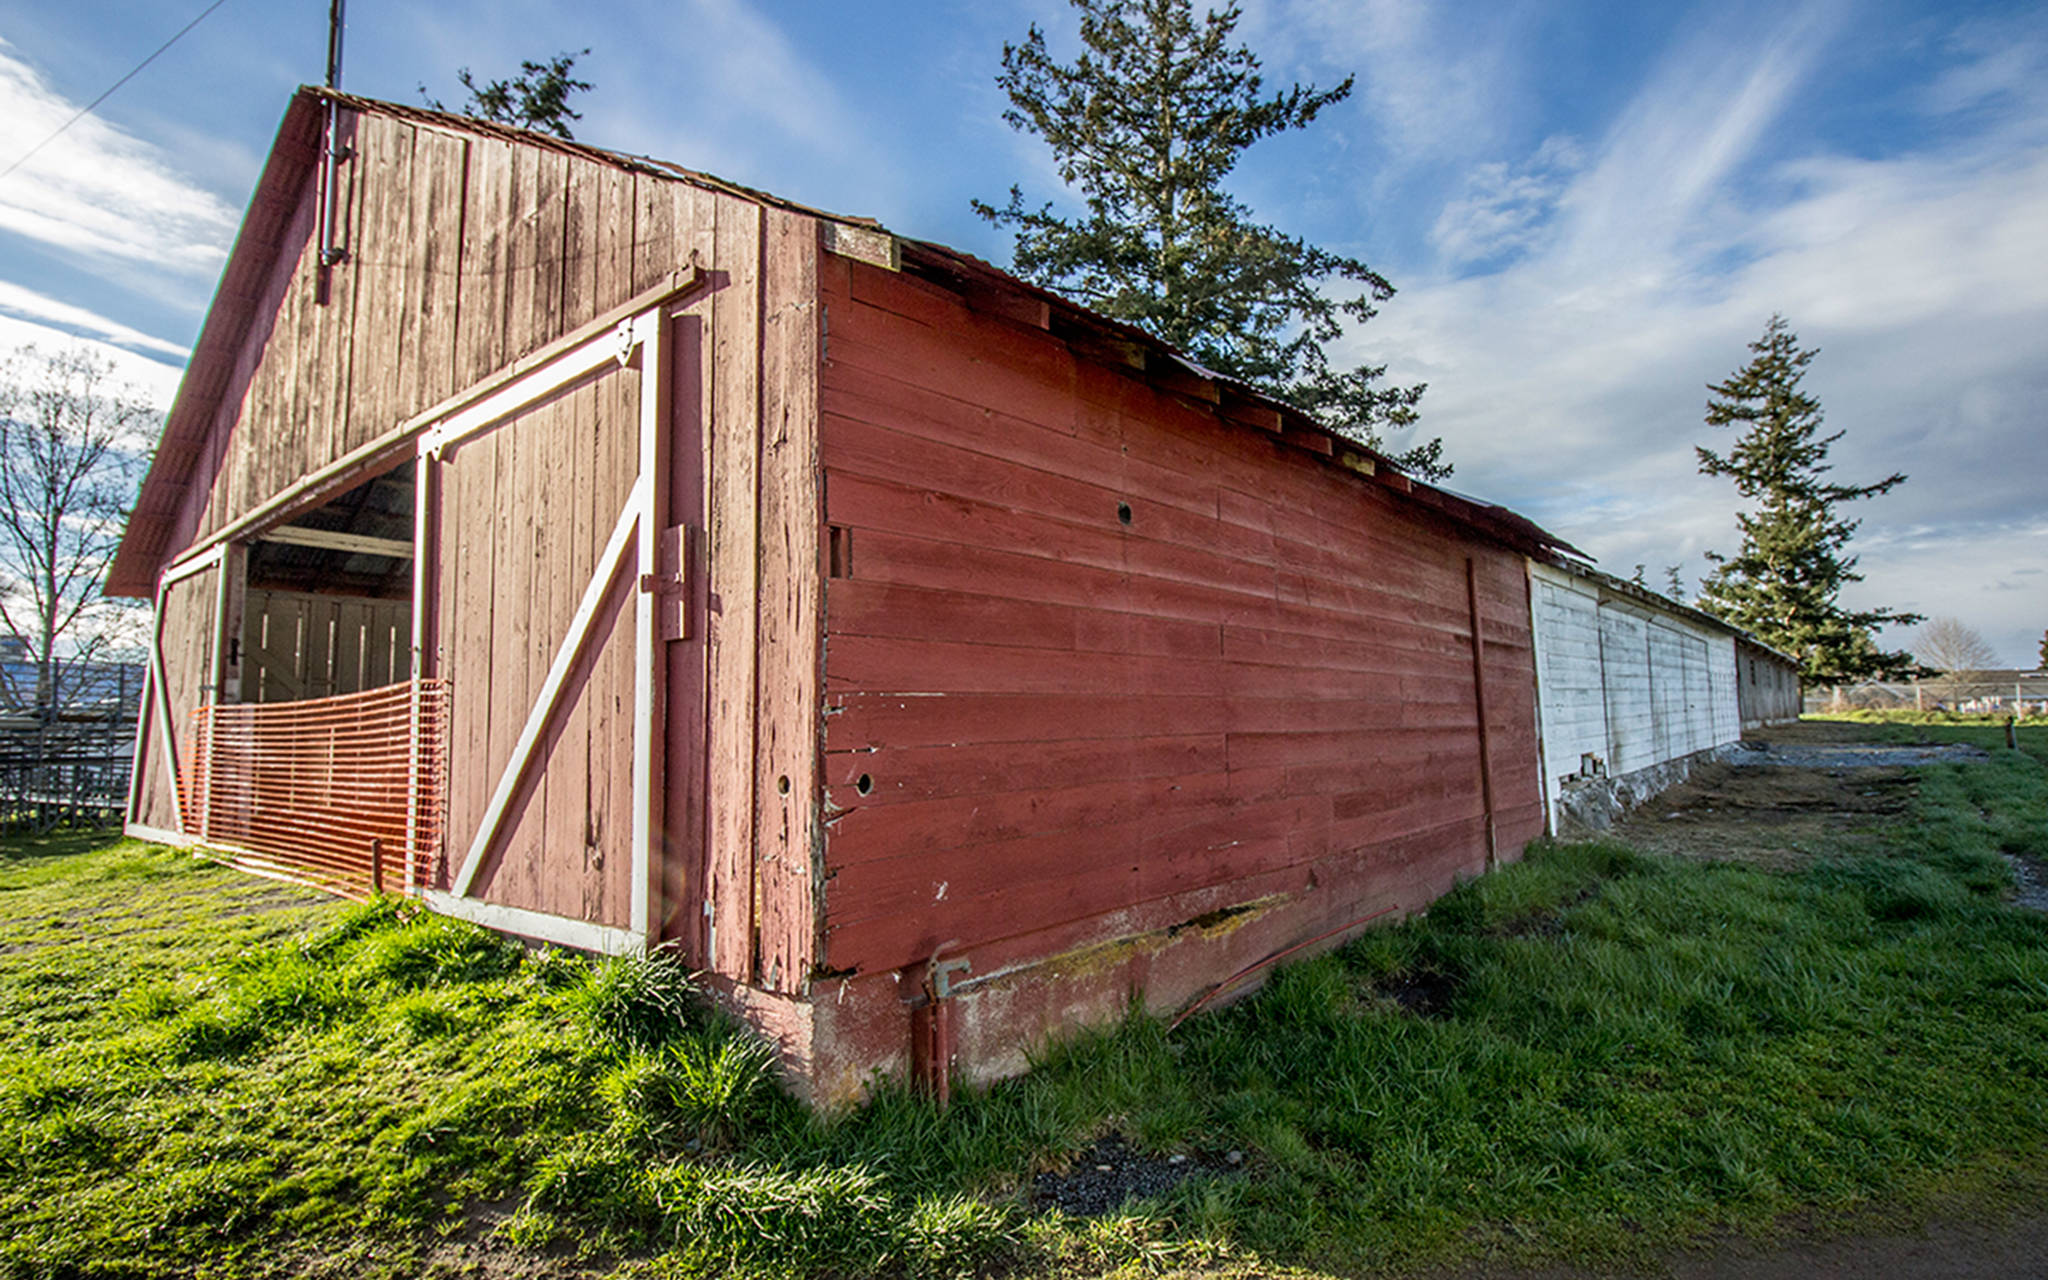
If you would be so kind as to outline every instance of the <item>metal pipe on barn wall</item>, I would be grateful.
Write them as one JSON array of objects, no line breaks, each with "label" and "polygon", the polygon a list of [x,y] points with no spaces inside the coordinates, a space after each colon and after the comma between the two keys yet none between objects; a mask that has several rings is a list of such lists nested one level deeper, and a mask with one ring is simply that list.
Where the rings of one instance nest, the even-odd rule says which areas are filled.
[{"label": "metal pipe on barn wall", "polygon": [[[346,251],[334,244],[338,161],[342,158],[338,141],[339,105],[331,99],[327,102],[323,165],[323,188],[320,201],[319,262],[323,270],[318,300],[324,305],[327,300],[325,269],[333,267],[346,259]],[[329,90],[339,92],[340,86],[345,16],[345,0],[331,0],[329,42],[325,85]]]},{"label": "metal pipe on barn wall", "polygon": [[935,949],[926,962],[920,992],[911,1011],[911,1078],[932,1098],[941,1112],[948,1108],[955,1047],[953,1017],[954,973],[972,971],[969,959],[941,959],[947,950],[959,944],[953,941]]}]

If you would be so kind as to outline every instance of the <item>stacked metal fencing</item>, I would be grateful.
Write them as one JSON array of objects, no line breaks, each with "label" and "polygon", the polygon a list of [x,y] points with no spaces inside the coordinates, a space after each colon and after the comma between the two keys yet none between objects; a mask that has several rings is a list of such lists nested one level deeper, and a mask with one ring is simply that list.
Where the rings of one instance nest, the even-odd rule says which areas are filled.
[{"label": "stacked metal fencing", "polygon": [[141,664],[59,661],[47,668],[27,660],[0,660],[0,825],[42,831],[67,822],[116,822],[126,799],[143,679]]}]

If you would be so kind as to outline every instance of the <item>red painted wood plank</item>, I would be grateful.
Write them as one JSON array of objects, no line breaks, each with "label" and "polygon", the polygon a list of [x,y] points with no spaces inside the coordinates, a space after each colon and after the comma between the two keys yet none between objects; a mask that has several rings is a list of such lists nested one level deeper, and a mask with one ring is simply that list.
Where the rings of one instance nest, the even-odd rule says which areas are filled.
[{"label": "red painted wood plank", "polygon": [[[981,693],[1028,693],[1177,694],[1199,696],[1230,687],[1243,671],[1217,662],[1139,654],[1085,652],[850,636],[833,638],[827,649],[826,670],[828,696],[844,692],[914,694],[966,692]],[[1309,682],[1319,673],[1303,673]]]},{"label": "red painted wood plank", "polygon": [[754,855],[756,784],[756,679],[758,668],[758,575],[759,571],[761,262],[762,208],[731,199],[716,206],[716,265],[727,277],[712,295],[712,397],[709,529],[710,589],[719,603],[709,618],[709,896],[718,926],[710,960],[714,972],[746,982],[755,976],[755,937],[760,907]]},{"label": "red painted wood plank", "polygon": [[829,888],[834,921],[853,926],[866,919],[940,910],[948,900],[987,899],[1034,888],[1049,880],[1065,880],[1077,887],[1104,880],[1131,885],[1140,900],[1234,879],[1244,866],[1284,857],[1286,832],[1301,822],[1304,802],[1292,799],[1247,806],[1226,800],[1176,805],[1134,821],[1087,831],[1060,831],[1017,839],[849,865],[837,870]]},{"label": "red painted wood plank", "polygon": [[[1000,595],[931,590],[855,578],[832,582],[828,594],[829,627],[834,635],[940,640],[973,643],[1003,643],[1017,646],[1068,649],[1076,647],[1077,610],[1070,606],[1011,600]],[[1000,590],[999,582],[986,585]]]},{"label": "red painted wood plank", "polygon": [[851,751],[884,746],[927,746],[966,742],[1028,742],[1065,739],[1154,737],[1175,734],[1220,732],[1234,724],[1231,706],[1222,700],[1164,696],[1117,697],[1037,694],[951,694],[941,697],[894,697],[883,695],[854,695],[835,698],[827,716],[826,751]]},{"label": "red painted wood plank", "polygon": [[[1381,581],[1362,584],[1312,579],[1291,570],[1266,567],[1286,562],[1278,552],[1252,561],[1220,553],[1206,536],[1207,525],[1181,530],[1178,542],[1112,532],[1069,521],[1054,521],[974,500],[836,472],[829,487],[831,522],[858,529],[905,533],[963,547],[982,547],[998,553],[1026,553],[1055,567],[1012,561],[1002,580],[1006,592],[1034,599],[1039,575],[1068,572],[1065,566],[1078,564],[1132,575],[1131,591],[1146,590],[1137,577],[1231,589],[1262,600],[1286,589],[1293,602],[1310,609],[1368,619],[1376,626],[1388,621],[1417,623],[1463,635],[1468,625],[1462,609],[1444,603],[1437,592],[1415,589],[1406,594],[1390,593]],[[917,581],[925,585],[951,585],[960,578],[927,578],[899,572],[887,562],[863,555],[855,571],[859,577]],[[1331,634],[1356,634],[1356,622],[1330,620]],[[962,554],[927,550],[924,555],[940,557]]]},{"label": "red painted wood plank", "polygon": [[1224,738],[1215,734],[1042,742],[1026,754],[1005,743],[964,743],[954,746],[886,748],[826,755],[823,767],[831,806],[842,810],[974,793],[1074,786],[1093,781],[1221,772],[1225,767]]},{"label": "red painted wood plank", "polygon": [[757,977],[771,991],[806,991],[816,951],[815,857],[820,854],[821,622],[823,575],[820,536],[823,516],[818,431],[817,225],[812,218],[772,209],[766,214],[764,258],[766,319],[763,326],[763,431],[760,510],[761,558],[755,845],[762,905]]},{"label": "red painted wood plank", "polygon": [[978,403],[1030,405],[1033,419],[1054,423],[1059,400],[1073,405],[1074,358],[1064,345],[1039,332],[1028,331],[967,312],[963,324],[943,329],[867,304],[856,297],[835,308],[829,359],[834,366],[849,363],[911,379],[933,390]]},{"label": "red painted wood plank", "polygon": [[1214,477],[1192,477],[1147,462],[1120,449],[1075,440],[1056,424],[1042,424],[1023,417],[1008,408],[991,409],[978,402],[957,400],[860,366],[842,363],[825,386],[821,408],[830,414],[939,443],[965,448],[989,457],[1108,487],[1142,500],[1214,517],[1218,505]]},{"label": "red painted wood plank", "polygon": [[1339,760],[1375,761],[1389,766],[1421,754],[1460,749],[1472,745],[1475,740],[1470,720],[1465,725],[1446,729],[1422,729],[1387,727],[1355,732],[1231,733],[1228,738],[1230,768],[1251,769]]},{"label": "red painted wood plank", "polygon": [[1178,806],[1196,806],[1231,795],[1232,775],[1221,773],[1093,780],[1066,787],[1035,786],[1008,792],[984,792],[908,803],[852,807],[831,819],[830,871],[860,863],[911,856],[1062,831],[1091,831]]},{"label": "red painted wood plank", "polygon": [[[1158,892],[1150,891],[1138,866],[1119,861],[1070,874],[1049,877],[980,898],[935,897],[912,911],[899,911],[841,923],[836,907],[828,936],[828,962],[835,968],[885,969],[918,961],[939,941],[955,938],[958,951],[1011,936],[1049,930],[1045,922],[1095,919],[1093,929],[1077,931],[1082,936],[1116,936],[1126,931],[1105,920],[1113,911],[1118,924],[1132,919],[1145,904],[1178,896],[1171,887],[1175,875],[1170,858],[1159,863]],[[1394,891],[1419,879],[1446,886],[1457,871],[1484,860],[1477,820],[1454,818],[1374,850],[1376,878]],[[1276,868],[1279,847],[1262,843],[1246,847],[1241,863],[1222,853],[1206,865],[1212,886],[1240,881],[1263,890],[1307,884],[1306,864]],[[1190,864],[1202,865],[1206,860],[1196,854]],[[1417,897],[1411,903],[1420,906],[1428,897]]]},{"label": "red painted wood plank", "polygon": [[454,394],[459,345],[456,340],[461,262],[469,219],[464,196],[468,139],[429,129],[416,130],[410,179],[405,270],[408,288],[397,335],[400,353],[395,404],[408,417]]}]

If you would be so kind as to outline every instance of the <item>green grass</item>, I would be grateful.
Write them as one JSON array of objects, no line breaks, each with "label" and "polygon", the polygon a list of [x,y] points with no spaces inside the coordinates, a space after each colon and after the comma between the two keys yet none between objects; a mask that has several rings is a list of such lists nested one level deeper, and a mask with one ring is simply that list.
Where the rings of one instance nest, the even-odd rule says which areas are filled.
[{"label": "green grass", "polygon": [[[1994,751],[2006,750],[2006,716],[1966,715],[1942,711],[1849,711],[1803,716],[1806,721],[1853,723],[1865,727],[1870,740],[1895,743],[1961,742]],[[2021,751],[2048,765],[2048,724],[2036,718],[2015,723],[2016,735]]]},{"label": "green grass", "polygon": [[[2048,855],[2048,777],[2033,759],[2002,752],[1990,764],[1924,769],[1916,822],[1897,827],[1887,856],[1822,862],[1798,873],[1655,860],[1613,845],[1561,845],[1459,890],[1428,915],[1276,974],[1262,994],[1168,1032],[1143,1016],[1051,1049],[1028,1077],[960,1095],[947,1116],[890,1087],[859,1111],[820,1119],[776,1089],[762,1049],[700,1006],[673,965],[532,953],[457,923],[382,904],[344,907],[143,845],[42,841],[0,851],[0,1275],[417,1274],[485,1256],[529,1266],[655,1274],[930,1274],[1418,1265],[1479,1251],[1577,1259],[1654,1249],[1714,1228],[1763,1229],[1782,1216],[1919,1202],[1942,1186],[1988,1184],[2048,1167],[2048,920],[2003,906],[2004,850]],[[1246,1151],[1245,1175],[1202,1181],[1093,1223],[1028,1210],[1028,1177],[1112,1126],[1154,1151]],[[1423,974],[1450,996],[1433,1017],[1406,1011],[1387,994]]]}]

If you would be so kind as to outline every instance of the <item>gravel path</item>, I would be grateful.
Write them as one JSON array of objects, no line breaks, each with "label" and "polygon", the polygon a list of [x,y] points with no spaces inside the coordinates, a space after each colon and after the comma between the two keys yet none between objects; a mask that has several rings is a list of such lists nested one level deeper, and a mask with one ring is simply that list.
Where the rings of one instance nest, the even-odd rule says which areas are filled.
[{"label": "gravel path", "polygon": [[2005,857],[2011,869],[2016,887],[2012,905],[2041,912],[2048,913],[2048,866],[2034,858],[2007,853]]},{"label": "gravel path", "polygon": [[1240,1150],[1207,1156],[1178,1154],[1162,1157],[1145,1155],[1129,1145],[1120,1134],[1110,1133],[1079,1154],[1066,1172],[1040,1172],[1034,1180],[1033,1201],[1039,1207],[1055,1206],[1071,1216],[1098,1216],[1116,1211],[1130,1199],[1160,1196],[1192,1176],[1242,1173],[1244,1157]]},{"label": "gravel path", "polygon": [[1907,746],[1875,744],[1788,744],[1751,741],[1742,742],[1725,753],[1725,762],[1738,767],[1772,766],[1815,769],[1905,767],[1947,763],[1973,763],[1988,760],[1990,754],[1979,748],[1962,744]]}]

